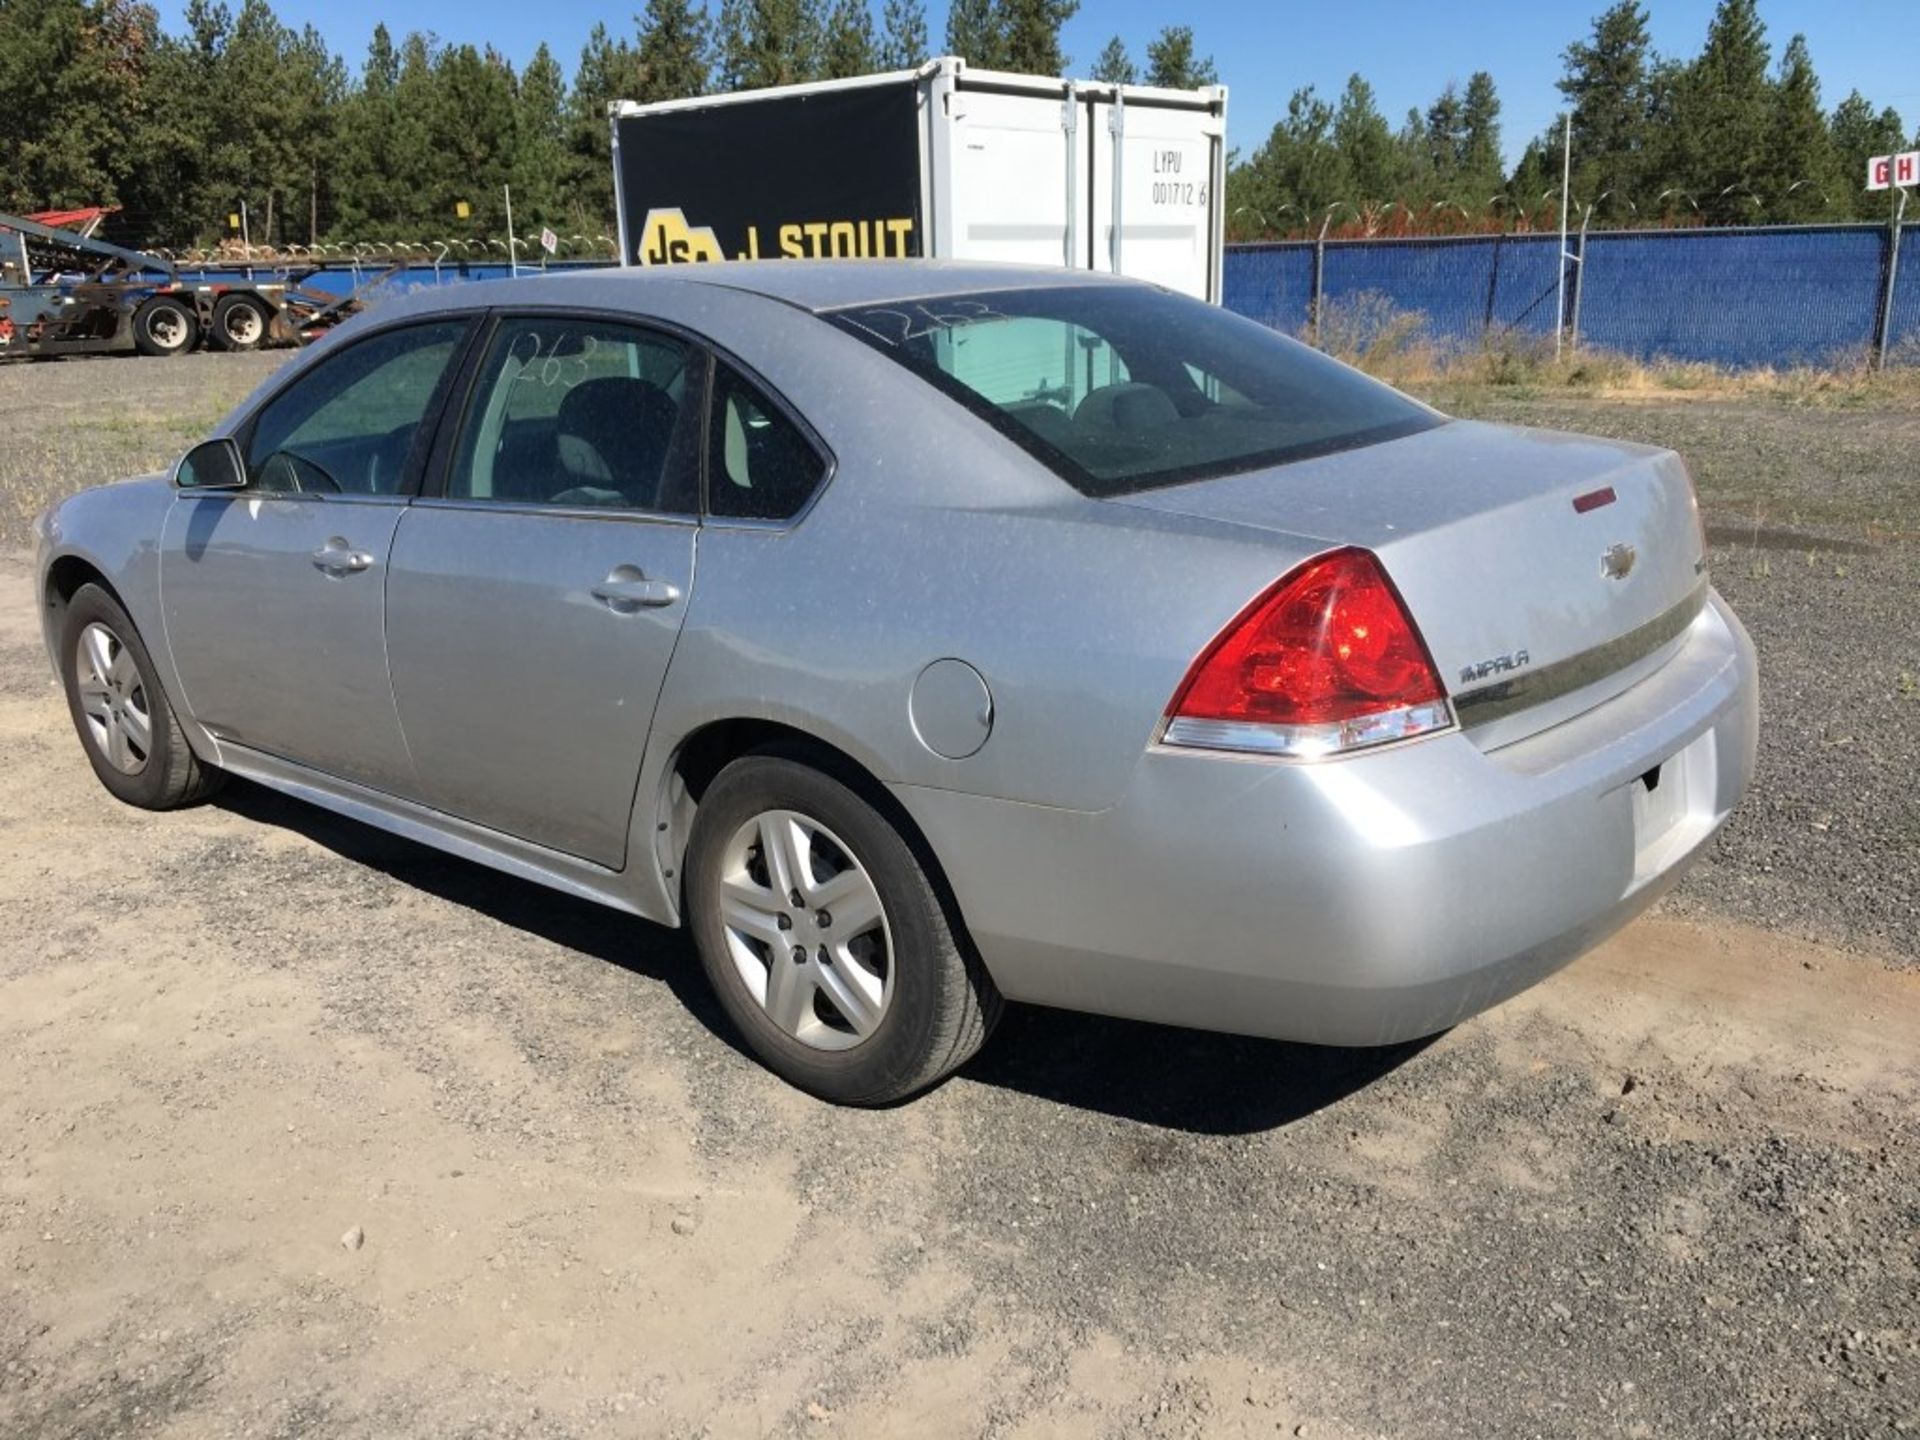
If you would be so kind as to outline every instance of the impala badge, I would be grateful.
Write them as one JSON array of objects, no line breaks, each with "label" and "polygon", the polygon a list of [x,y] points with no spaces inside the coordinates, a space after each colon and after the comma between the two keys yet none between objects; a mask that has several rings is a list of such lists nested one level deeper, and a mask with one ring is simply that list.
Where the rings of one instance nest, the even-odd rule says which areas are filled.
[{"label": "impala badge", "polygon": [[1615,580],[1624,579],[1633,568],[1637,558],[1634,547],[1625,543],[1616,543],[1608,548],[1601,557],[1601,570],[1604,577]]},{"label": "impala badge", "polygon": [[1526,667],[1531,663],[1528,650],[1522,649],[1462,667],[1459,673],[1461,685],[1474,684],[1491,676],[1502,674]]}]

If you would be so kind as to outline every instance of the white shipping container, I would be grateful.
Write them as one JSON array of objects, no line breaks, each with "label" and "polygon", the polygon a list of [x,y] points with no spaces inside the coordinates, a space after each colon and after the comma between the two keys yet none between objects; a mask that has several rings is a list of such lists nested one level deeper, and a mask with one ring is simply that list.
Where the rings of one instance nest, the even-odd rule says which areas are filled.
[{"label": "white shipping container", "polygon": [[824,258],[910,255],[1054,265],[1130,275],[1218,303],[1221,285],[1226,90],[1217,86],[1187,92],[981,71],[949,56],[912,71],[647,105],[618,101],[611,107],[619,236],[623,265],[786,256]]}]

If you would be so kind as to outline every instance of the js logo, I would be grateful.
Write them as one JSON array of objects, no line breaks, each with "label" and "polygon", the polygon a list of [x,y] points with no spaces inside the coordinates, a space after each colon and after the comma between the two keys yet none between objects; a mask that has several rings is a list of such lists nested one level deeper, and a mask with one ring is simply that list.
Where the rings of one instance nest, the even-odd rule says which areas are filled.
[{"label": "js logo", "polygon": [[725,259],[718,241],[711,227],[691,227],[680,208],[649,210],[637,246],[638,263],[648,265],[693,262],[716,262]]}]

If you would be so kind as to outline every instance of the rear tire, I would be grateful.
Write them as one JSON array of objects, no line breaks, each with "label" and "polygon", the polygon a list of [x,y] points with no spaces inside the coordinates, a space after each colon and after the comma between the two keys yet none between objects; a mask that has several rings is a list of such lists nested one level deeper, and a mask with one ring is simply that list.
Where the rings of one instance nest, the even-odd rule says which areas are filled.
[{"label": "rear tire", "polygon": [[82,585],[68,605],[61,638],[61,674],[76,732],[99,780],[116,798],[143,809],[166,810],[193,804],[209,796],[226,779],[222,771],[204,764],[191,751],[158,679],[153,660],[124,609],[100,585]]},{"label": "rear tire", "polygon": [[176,296],[160,295],[149,300],[136,311],[132,321],[134,344],[141,354],[153,357],[168,357],[191,352],[198,342],[200,331],[198,318],[190,305]]},{"label": "rear tire", "polygon": [[[691,930],[710,984],[748,1048],[772,1071],[806,1092],[842,1105],[877,1106],[899,1101],[936,1083],[968,1060],[985,1043],[1004,1003],[949,911],[925,863],[895,825],[853,788],[790,753],[761,753],[738,759],[719,773],[700,800],[687,853],[685,887]],[[778,830],[805,839],[773,869],[757,837]],[[775,876],[792,871],[797,883],[783,891]],[[812,872],[800,877],[789,860]]]},{"label": "rear tire", "polygon": [[245,295],[230,294],[217,301],[211,317],[210,340],[217,349],[232,352],[245,352],[259,348],[267,339],[269,322],[266,312],[257,301]]}]

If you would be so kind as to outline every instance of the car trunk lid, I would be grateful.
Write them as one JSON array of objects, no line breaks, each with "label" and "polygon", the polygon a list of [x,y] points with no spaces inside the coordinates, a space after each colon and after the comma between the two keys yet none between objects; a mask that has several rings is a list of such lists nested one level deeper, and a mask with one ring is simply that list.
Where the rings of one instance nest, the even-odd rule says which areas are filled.
[{"label": "car trunk lid", "polygon": [[1295,464],[1129,495],[1116,502],[1272,531],[1301,540],[1367,547],[1377,555],[1413,613],[1466,728],[1488,747],[1520,738],[1604,700],[1660,664],[1704,599],[1704,549],[1691,483],[1678,456],[1653,448],[1543,431],[1455,420],[1415,436]]}]

